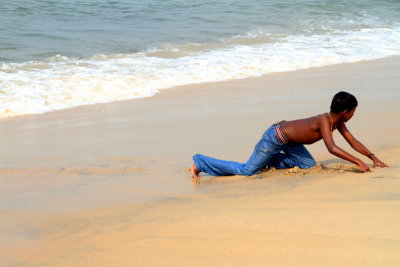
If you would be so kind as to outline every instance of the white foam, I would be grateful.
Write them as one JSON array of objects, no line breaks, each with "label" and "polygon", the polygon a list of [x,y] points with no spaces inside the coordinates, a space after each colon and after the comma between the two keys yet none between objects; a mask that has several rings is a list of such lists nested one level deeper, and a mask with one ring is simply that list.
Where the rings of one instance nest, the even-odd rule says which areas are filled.
[{"label": "white foam", "polygon": [[257,38],[255,43],[241,41],[236,44],[231,40],[215,49],[193,50],[192,48],[184,51],[185,46],[168,47],[169,51],[180,52],[179,57],[155,57],[153,51],[131,54],[99,55],[86,59],[75,59],[59,56],[42,61],[32,61],[21,63],[1,63],[0,68],[0,117],[45,112],[77,106],[152,96],[160,90],[182,85],[244,78],[266,74],[348,62],[373,59],[400,54],[400,26],[392,28],[367,28],[356,31],[339,31],[322,35],[294,35],[274,37],[274,41],[268,41],[269,35],[265,37],[267,41],[261,43],[256,35],[249,34],[247,38]]}]

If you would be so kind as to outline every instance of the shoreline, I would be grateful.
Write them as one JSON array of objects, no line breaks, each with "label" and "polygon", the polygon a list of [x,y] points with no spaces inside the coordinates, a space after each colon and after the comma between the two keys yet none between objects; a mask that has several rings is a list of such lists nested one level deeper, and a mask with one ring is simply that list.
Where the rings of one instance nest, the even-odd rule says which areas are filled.
[{"label": "shoreline", "polygon": [[[354,119],[350,123],[365,130],[367,125],[359,116],[370,116],[371,110],[367,105],[371,102],[376,100],[380,106],[393,92],[395,100],[398,96],[390,80],[386,82],[390,84],[389,89],[370,86],[360,79],[379,72],[382,68],[392,71],[397,65],[400,55],[387,58],[363,62],[342,64],[287,72],[269,74],[261,77],[254,77],[236,80],[189,85],[176,87],[159,93],[152,97],[98,104],[82,106],[39,114],[24,115],[0,120],[0,134],[5,136],[12,135],[12,131],[28,131],[48,127],[55,130],[62,128],[69,130],[73,127],[85,128],[87,133],[92,126],[98,127],[100,123],[108,124],[112,126],[116,125],[120,128],[129,128],[123,123],[133,123],[140,126],[147,126],[145,119],[157,123],[164,123],[173,122],[174,117],[181,120],[191,118],[187,115],[178,114],[183,110],[188,110],[195,119],[207,120],[216,111],[220,112],[222,117],[230,116],[230,112],[243,118],[248,114],[257,114],[253,119],[260,123],[245,122],[254,127],[248,130],[260,129],[254,135],[253,141],[257,139],[265,127],[277,121],[294,119],[324,112],[329,109],[331,95],[340,90],[347,90],[354,93],[359,99],[360,105]],[[379,139],[379,144],[386,145],[395,142],[397,138],[392,138],[385,142]],[[234,125],[234,120],[228,118],[228,127]],[[238,104],[246,109],[240,112],[236,110]],[[381,105],[385,112],[393,106]],[[299,107],[295,114],[289,111],[293,107]],[[177,107],[177,111],[170,109],[169,105]],[[328,84],[314,86],[314,82]],[[395,122],[398,115],[394,113],[394,120]],[[4,163],[5,154],[1,155]],[[384,78],[378,81],[385,83]],[[376,83],[371,76],[371,82]],[[154,109],[160,109],[160,114]],[[109,132],[113,136],[117,133]],[[380,102],[379,97],[384,98]],[[378,121],[378,125],[383,121]]]},{"label": "shoreline", "polygon": [[5,121],[22,118],[26,117],[39,116],[45,115],[50,113],[67,112],[71,112],[75,110],[90,108],[96,106],[117,104],[119,103],[140,101],[144,99],[156,97],[160,94],[170,93],[171,92],[183,90],[193,89],[198,87],[211,85],[215,84],[223,86],[224,83],[233,83],[244,80],[261,79],[266,78],[272,75],[283,75],[292,73],[299,72],[307,71],[317,69],[332,68],[343,66],[356,64],[360,64],[383,61],[388,60],[392,60],[396,58],[400,58],[400,55],[391,55],[380,58],[374,59],[368,59],[351,62],[337,63],[323,66],[309,67],[301,69],[277,72],[273,72],[265,74],[249,77],[245,77],[237,79],[231,79],[222,81],[206,82],[196,83],[171,87],[167,88],[159,89],[157,93],[151,96],[147,96],[138,98],[122,100],[113,101],[101,103],[97,103],[70,107],[63,109],[58,109],[41,113],[22,114],[18,115],[10,116],[0,117],[0,122]]},{"label": "shoreline", "polygon": [[[273,74],[260,77],[179,87],[159,93],[154,97],[82,107],[36,115],[0,120],[0,148],[1,216],[7,219],[0,223],[0,263],[36,266],[113,265],[145,264],[174,266],[235,265],[247,263],[251,266],[259,266],[269,262],[276,265],[335,266],[340,264],[370,266],[399,264],[400,258],[396,252],[400,242],[399,222],[400,201],[396,189],[399,185],[400,148],[398,138],[400,116],[399,67],[400,56],[385,59]],[[245,161],[266,127],[279,120],[300,118],[326,112],[332,97],[339,90],[349,91],[359,99],[359,108],[348,126],[353,134],[391,167],[360,175],[351,165],[327,153],[322,141],[309,147],[311,153],[328,168],[308,171],[290,170],[263,173],[252,177],[203,177],[200,184],[193,184],[187,169],[191,166],[191,156],[200,153],[229,160]],[[343,141],[335,132],[335,141],[346,150],[355,154]]]}]

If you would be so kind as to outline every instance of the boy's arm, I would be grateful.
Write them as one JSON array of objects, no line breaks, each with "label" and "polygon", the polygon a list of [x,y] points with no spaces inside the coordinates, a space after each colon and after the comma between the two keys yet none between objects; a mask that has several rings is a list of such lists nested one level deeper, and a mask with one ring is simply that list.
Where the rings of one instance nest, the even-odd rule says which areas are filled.
[{"label": "boy's arm", "polygon": [[330,153],[336,156],[351,162],[355,164],[360,168],[362,172],[369,172],[370,170],[368,166],[361,160],[355,157],[349,153],[337,146],[336,145],[333,139],[332,135],[330,131],[330,123],[327,118],[320,118],[319,121],[319,125],[322,137],[327,148]]},{"label": "boy's arm", "polygon": [[364,155],[369,158],[373,161],[374,167],[380,166],[381,167],[388,167],[388,165],[387,165],[378,159],[374,154],[370,152],[370,150],[366,147],[353,136],[347,128],[344,122],[341,122],[337,124],[337,126],[338,130],[349,144],[350,144],[353,149]]}]

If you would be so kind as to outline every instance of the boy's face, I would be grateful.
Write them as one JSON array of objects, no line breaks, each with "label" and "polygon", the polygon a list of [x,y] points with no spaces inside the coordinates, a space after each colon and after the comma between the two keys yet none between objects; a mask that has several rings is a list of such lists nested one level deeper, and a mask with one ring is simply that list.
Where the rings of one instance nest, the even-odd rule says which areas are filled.
[{"label": "boy's face", "polygon": [[355,106],[355,108],[351,109],[353,110],[347,111],[348,110],[344,111],[343,115],[344,119],[345,122],[349,121],[353,116],[355,112],[356,108]]}]

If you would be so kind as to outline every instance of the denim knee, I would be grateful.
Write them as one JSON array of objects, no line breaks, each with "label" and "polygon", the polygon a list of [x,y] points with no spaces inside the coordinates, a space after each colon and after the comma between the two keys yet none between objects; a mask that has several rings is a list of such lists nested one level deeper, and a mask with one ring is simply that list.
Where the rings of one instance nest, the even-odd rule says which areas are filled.
[{"label": "denim knee", "polygon": [[315,166],[317,163],[314,159],[310,158],[306,160],[304,160],[300,163],[302,164],[298,164],[300,165],[299,168],[304,169],[310,168]]},{"label": "denim knee", "polygon": [[247,164],[243,164],[240,169],[240,174],[246,176],[251,176],[259,172],[259,169],[251,168],[247,168],[249,167],[245,165]]}]

